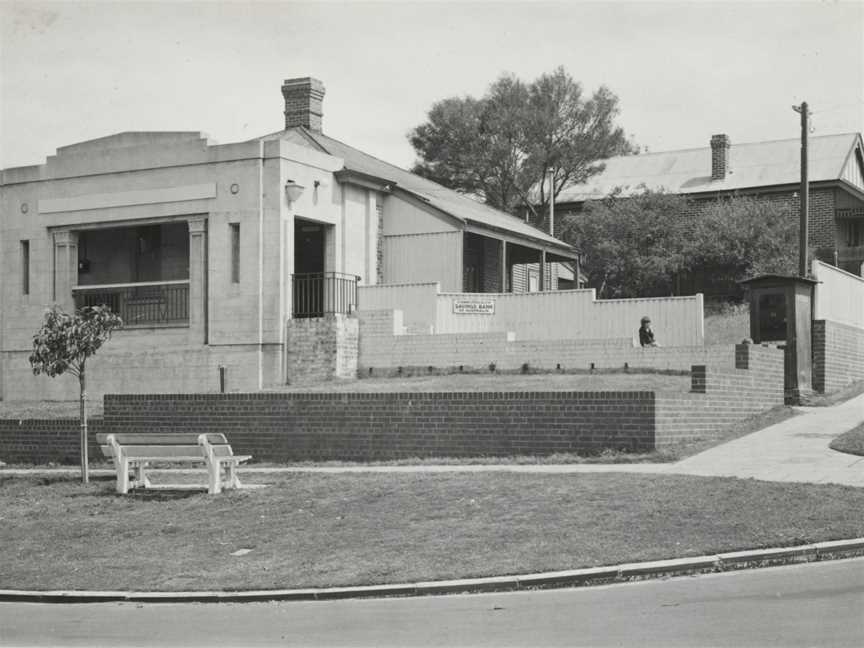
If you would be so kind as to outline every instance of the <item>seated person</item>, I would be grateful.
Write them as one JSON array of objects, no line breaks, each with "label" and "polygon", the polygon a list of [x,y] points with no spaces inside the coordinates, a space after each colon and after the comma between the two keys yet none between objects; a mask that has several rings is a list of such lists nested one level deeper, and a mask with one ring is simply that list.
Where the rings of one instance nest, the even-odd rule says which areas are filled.
[{"label": "seated person", "polygon": [[639,339],[641,347],[656,347],[660,345],[655,342],[653,330],[651,328],[651,321],[648,316],[644,316],[641,320],[641,325],[639,329]]}]

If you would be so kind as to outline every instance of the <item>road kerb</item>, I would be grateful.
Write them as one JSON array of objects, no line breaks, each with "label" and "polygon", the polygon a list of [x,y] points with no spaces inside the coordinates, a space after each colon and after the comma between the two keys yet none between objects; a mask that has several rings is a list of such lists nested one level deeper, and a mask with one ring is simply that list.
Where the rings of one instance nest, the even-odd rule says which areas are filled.
[{"label": "road kerb", "polygon": [[373,598],[483,592],[499,592],[529,589],[573,587],[610,583],[619,583],[638,579],[689,575],[713,571],[738,570],[755,567],[785,565],[806,562],[864,556],[864,537],[789,547],[749,550],[693,557],[532,574],[398,584],[319,588],[229,591],[145,592],[141,591],[20,590],[0,589],[0,602],[83,603],[128,602],[150,603],[292,601],[304,601],[355,598]]}]

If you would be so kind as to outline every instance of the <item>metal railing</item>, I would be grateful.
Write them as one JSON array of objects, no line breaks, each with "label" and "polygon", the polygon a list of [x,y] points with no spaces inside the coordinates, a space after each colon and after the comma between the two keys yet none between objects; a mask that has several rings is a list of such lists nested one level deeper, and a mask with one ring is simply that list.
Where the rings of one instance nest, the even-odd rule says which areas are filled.
[{"label": "metal railing", "polygon": [[320,317],[330,314],[347,314],[356,310],[357,300],[357,285],[359,276],[334,272],[323,272],[321,273],[293,274],[292,279],[293,306],[292,313],[294,318],[303,318]]},{"label": "metal railing", "polygon": [[129,283],[73,287],[73,292],[76,308],[88,306],[105,305],[122,318],[125,327],[176,326],[189,326],[189,279],[179,281]]}]

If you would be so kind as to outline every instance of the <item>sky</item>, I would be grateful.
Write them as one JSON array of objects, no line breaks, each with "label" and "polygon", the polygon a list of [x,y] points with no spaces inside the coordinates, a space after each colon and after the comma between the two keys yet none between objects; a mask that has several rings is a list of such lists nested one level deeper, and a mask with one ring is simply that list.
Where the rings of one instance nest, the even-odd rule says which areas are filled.
[{"label": "sky", "polygon": [[864,1],[854,2],[461,2],[179,2],[0,2],[0,168],[38,164],[59,147],[123,131],[200,130],[220,144],[245,140],[283,128],[281,85],[285,78],[313,76],[325,83],[324,132],[392,163],[408,168],[416,159],[406,134],[423,122],[432,103],[450,96],[480,96],[504,72],[529,81],[561,65],[590,92],[604,84],[620,97],[619,123],[637,144],[652,151],[707,147],[711,134],[726,133],[734,143],[799,137],[800,122],[791,105],[809,101],[813,135],[864,131]]}]

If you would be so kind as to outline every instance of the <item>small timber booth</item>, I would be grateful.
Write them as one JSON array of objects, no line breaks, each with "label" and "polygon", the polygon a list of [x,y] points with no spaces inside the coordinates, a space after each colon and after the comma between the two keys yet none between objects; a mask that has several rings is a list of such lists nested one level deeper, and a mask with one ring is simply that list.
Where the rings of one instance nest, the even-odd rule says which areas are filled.
[{"label": "small timber booth", "polygon": [[811,330],[814,286],[817,282],[811,279],[797,276],[771,275],[763,275],[740,282],[748,289],[750,311],[750,330],[753,341],[758,344],[773,342],[784,343],[785,355],[785,372],[784,385],[787,401],[799,402],[801,397],[812,392],[812,353]]}]

